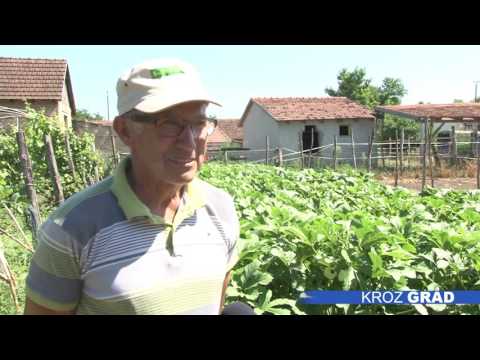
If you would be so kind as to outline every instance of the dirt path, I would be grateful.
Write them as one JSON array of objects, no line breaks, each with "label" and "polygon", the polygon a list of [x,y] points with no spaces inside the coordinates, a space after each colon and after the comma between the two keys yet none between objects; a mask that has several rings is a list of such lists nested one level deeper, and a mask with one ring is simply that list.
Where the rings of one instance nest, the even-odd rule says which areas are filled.
[{"label": "dirt path", "polygon": [[[434,180],[434,188],[465,190],[472,190],[477,188],[476,178],[439,178]],[[409,189],[417,191],[417,192],[421,190],[422,182],[421,178],[407,178],[405,179],[399,179],[398,185]],[[389,185],[394,186],[394,177],[389,177],[381,176],[376,178],[383,183]],[[431,182],[429,178],[427,178],[426,185],[431,187]]]}]

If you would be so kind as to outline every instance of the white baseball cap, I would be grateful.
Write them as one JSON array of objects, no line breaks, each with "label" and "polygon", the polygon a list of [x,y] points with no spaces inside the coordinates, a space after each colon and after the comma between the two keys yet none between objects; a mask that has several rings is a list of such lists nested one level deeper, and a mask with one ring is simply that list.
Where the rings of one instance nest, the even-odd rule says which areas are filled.
[{"label": "white baseball cap", "polygon": [[212,100],[201,82],[199,74],[192,65],[177,59],[165,58],[145,61],[126,72],[118,79],[117,86],[117,94],[118,98],[117,105],[119,116],[133,109],[148,113],[154,113],[182,103],[193,101],[205,101],[216,105],[221,106],[218,102]]}]

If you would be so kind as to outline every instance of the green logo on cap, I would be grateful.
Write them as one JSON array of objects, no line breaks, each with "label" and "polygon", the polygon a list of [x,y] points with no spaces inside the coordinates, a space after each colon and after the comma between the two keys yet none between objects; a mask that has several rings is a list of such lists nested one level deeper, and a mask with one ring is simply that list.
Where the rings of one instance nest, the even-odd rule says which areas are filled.
[{"label": "green logo on cap", "polygon": [[176,66],[171,66],[173,67],[159,68],[150,70],[152,78],[157,79],[167,76],[184,73],[184,72],[180,67]]}]

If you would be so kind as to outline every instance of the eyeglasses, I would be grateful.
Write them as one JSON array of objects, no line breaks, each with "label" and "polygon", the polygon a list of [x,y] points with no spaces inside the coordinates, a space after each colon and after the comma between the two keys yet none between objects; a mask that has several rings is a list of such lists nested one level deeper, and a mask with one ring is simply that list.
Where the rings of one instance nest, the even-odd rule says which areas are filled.
[{"label": "eyeglasses", "polygon": [[166,138],[175,138],[181,135],[186,127],[189,127],[195,139],[204,138],[212,135],[217,125],[217,120],[210,118],[202,118],[182,124],[169,117],[165,120],[146,117],[136,117],[133,121],[153,124],[158,131],[160,136]]}]

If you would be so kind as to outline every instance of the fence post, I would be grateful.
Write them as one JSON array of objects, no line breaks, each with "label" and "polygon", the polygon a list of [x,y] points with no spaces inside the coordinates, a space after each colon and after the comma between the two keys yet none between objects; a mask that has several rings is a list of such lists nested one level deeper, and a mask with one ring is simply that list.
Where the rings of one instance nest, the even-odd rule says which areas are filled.
[{"label": "fence post", "polygon": [[283,165],[283,158],[282,149],[280,146],[278,149],[278,163],[281,168]]},{"label": "fence post", "polygon": [[400,176],[404,175],[403,174],[404,160],[404,128],[401,129],[400,146]]},{"label": "fence post", "polygon": [[47,159],[48,167],[52,181],[54,186],[55,200],[57,204],[63,202],[64,198],[63,191],[61,183],[56,160],[50,135],[45,133],[44,137],[44,141],[46,148]]},{"label": "fence post", "polygon": [[299,135],[299,149],[301,156],[301,167],[303,170],[304,166],[304,160],[303,143],[302,133],[300,130]]},{"label": "fence post", "polygon": [[427,118],[423,118],[424,126],[424,139],[423,150],[422,159],[423,157],[422,166],[422,191],[424,190],[426,181],[426,159],[427,151],[426,153],[427,145],[427,134],[428,130],[427,126],[428,126],[427,122]]},{"label": "fence post", "polygon": [[227,164],[228,162],[228,151],[226,150],[224,150],[224,163]]},{"label": "fence post", "polygon": [[21,130],[17,132],[17,141],[19,148],[20,157],[21,165],[24,177],[27,190],[27,194],[37,215],[41,220],[37,196],[34,188],[33,179],[33,174],[32,167],[28,151],[25,140],[24,132]]},{"label": "fence post", "polygon": [[270,137],[266,136],[266,141],[265,158],[265,165],[268,165],[269,160],[268,156],[269,158],[269,138]]},{"label": "fence post", "polygon": [[373,147],[374,133],[372,129],[372,133],[369,137],[368,154],[368,171],[371,172],[372,166],[372,153]]},{"label": "fence post", "polygon": [[115,166],[118,165],[117,156],[117,155],[116,145],[114,132],[111,126],[110,129],[110,133],[112,149],[113,157],[113,162]]},{"label": "fence post", "polygon": [[355,169],[357,169],[356,155],[355,150],[354,133],[353,128],[351,128],[351,136],[352,154],[354,166]]},{"label": "fence post", "polygon": [[31,252],[34,252],[34,249],[29,245],[29,241],[26,236],[21,227],[18,221],[12,212],[8,207],[7,205],[4,205],[4,207],[7,212],[9,216],[13,221],[17,229],[22,236],[24,240],[24,242],[18,239],[15,239],[15,241]]},{"label": "fence post", "polygon": [[395,133],[395,174],[395,187],[399,186],[398,185],[399,171],[399,157],[398,138],[398,131],[396,128]]},{"label": "fence post", "polygon": [[312,158],[312,150],[314,143],[314,131],[312,127],[311,130],[311,137],[309,154],[308,163],[308,167],[311,168]]},{"label": "fence post", "polygon": [[72,174],[75,179],[76,176],[76,172],[74,163],[71,150],[69,139],[68,128],[66,128],[65,133],[65,142],[67,155],[69,167]]},{"label": "fence post", "polygon": [[335,134],[334,139],[333,156],[333,166],[334,170],[336,170],[337,160],[337,137]]},{"label": "fence post", "polygon": [[36,248],[37,242],[37,231],[39,226],[41,222],[41,220],[39,216],[39,213],[35,211],[34,207],[30,204],[27,209],[27,212],[30,223],[32,234],[32,244],[34,248]]},{"label": "fence post", "polygon": [[477,135],[476,142],[477,142],[476,146],[477,154],[477,172],[476,176],[477,180],[477,189],[480,189],[480,143],[479,145],[480,138],[479,134],[480,130],[480,120],[477,120]]},{"label": "fence post", "polygon": [[434,187],[434,176],[433,171],[432,152],[432,139],[433,127],[433,123],[431,119],[429,119],[429,123],[428,142],[428,152],[429,168],[431,180],[431,187]]},{"label": "fence post", "polygon": [[[98,169],[98,165],[95,161],[94,169],[95,181],[98,182],[100,181]],[[93,142],[92,145],[92,150],[94,154],[96,153],[96,149],[95,142]]]},{"label": "fence post", "polygon": [[411,161],[410,162],[411,152],[411,139],[412,138],[408,137],[407,144],[407,169],[410,169],[410,165]]},{"label": "fence post", "polygon": [[451,133],[452,138],[451,145],[451,165],[455,167],[455,172],[457,169],[457,146],[456,139],[455,126],[452,126],[451,129],[452,132]]},{"label": "fence post", "polygon": [[388,159],[391,159],[392,155],[392,140],[390,137],[388,140]]},{"label": "fence post", "polygon": [[382,163],[382,168],[385,169],[385,146],[383,137],[380,141],[380,156]]},{"label": "fence post", "polygon": [[473,130],[472,128],[472,132],[470,134],[470,150],[472,154],[472,157],[476,156],[475,155],[475,148],[476,130]]}]

